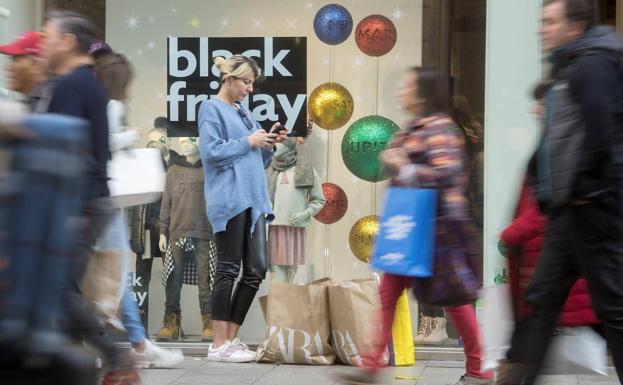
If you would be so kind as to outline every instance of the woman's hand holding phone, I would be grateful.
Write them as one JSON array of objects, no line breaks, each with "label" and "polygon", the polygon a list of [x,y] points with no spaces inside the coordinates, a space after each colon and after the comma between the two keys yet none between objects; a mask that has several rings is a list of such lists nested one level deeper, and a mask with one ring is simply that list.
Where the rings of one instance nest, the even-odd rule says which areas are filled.
[{"label": "woman's hand holding phone", "polygon": [[256,149],[259,148],[272,148],[275,143],[275,137],[278,135],[274,134],[266,133],[266,131],[262,129],[258,129],[253,134],[249,135],[248,140],[252,148]]},{"label": "woman's hand holding phone", "polygon": [[277,122],[271,127],[270,134],[274,138],[275,142],[280,143],[287,139],[287,128],[279,123],[281,122]]}]

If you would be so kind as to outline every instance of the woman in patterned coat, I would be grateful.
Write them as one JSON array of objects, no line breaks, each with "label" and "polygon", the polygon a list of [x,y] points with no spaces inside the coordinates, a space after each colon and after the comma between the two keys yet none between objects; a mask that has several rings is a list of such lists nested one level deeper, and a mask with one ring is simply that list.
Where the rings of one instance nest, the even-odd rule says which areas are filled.
[{"label": "woman in patterned coat", "polygon": [[364,358],[364,371],[352,376],[342,376],[346,383],[376,383],[385,348],[391,339],[391,330],[397,300],[405,288],[413,287],[417,300],[426,304],[443,306],[463,339],[466,356],[466,374],[454,385],[484,385],[493,384],[493,373],[481,372],[481,362],[483,358],[480,329],[472,303],[476,298],[479,283],[476,277],[477,266],[473,266],[473,261],[477,260],[476,231],[468,213],[466,157],[464,135],[447,113],[449,100],[447,82],[437,70],[419,67],[410,69],[405,73],[398,97],[401,108],[413,117],[406,129],[396,135],[389,148],[382,153],[381,158],[392,177],[391,186],[437,189],[438,203],[435,225],[435,259],[432,278],[416,278],[385,273],[379,288],[382,305],[382,320],[381,331],[375,350]]}]

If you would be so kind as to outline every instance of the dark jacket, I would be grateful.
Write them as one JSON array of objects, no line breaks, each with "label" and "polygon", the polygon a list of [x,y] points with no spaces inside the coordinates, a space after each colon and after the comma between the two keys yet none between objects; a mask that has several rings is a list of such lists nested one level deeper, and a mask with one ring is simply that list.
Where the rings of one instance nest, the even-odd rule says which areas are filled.
[{"label": "dark jacket", "polygon": [[620,199],[623,176],[623,76],[620,63],[623,52],[623,44],[610,27],[598,26],[592,28],[579,38],[553,52],[550,59],[552,63],[551,86],[545,97],[544,133],[536,153],[537,162],[535,176],[537,183],[536,192],[539,204],[548,214],[577,200],[597,202],[615,207]]},{"label": "dark jacket", "polygon": [[107,177],[107,166],[110,156],[108,139],[109,138],[107,112],[108,98],[100,83],[94,76],[93,67],[87,65],[79,67],[57,81],[48,108],[47,112],[73,116],[87,120],[90,124],[90,144],[85,152],[87,156],[86,162],[88,170],[88,183],[86,195],[86,199],[105,197],[109,196]]}]

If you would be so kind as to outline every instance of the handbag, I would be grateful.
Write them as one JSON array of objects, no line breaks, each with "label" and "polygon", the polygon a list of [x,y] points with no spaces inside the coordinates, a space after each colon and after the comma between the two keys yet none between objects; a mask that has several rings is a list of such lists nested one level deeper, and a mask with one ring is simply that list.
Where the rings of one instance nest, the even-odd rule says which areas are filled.
[{"label": "handbag", "polygon": [[384,212],[381,218],[380,230],[372,260],[372,268],[397,275],[417,277],[430,277],[433,273],[433,260],[435,221],[437,196],[435,190],[397,187],[388,188],[388,191],[385,199]]},{"label": "handbag", "polygon": [[118,151],[113,153],[111,161],[108,162],[108,172],[109,180],[108,185],[112,202],[117,207],[127,207],[150,203],[154,202],[160,199],[165,185],[165,173],[160,153],[157,149],[147,148],[142,148],[138,149],[129,149]]},{"label": "handbag", "polygon": [[472,303],[477,300],[480,283],[474,268],[474,261],[480,259],[480,254],[476,242],[478,235],[475,227],[471,221],[467,219],[452,218],[448,216],[436,217],[435,226],[435,247],[433,261],[433,274],[429,277],[413,277],[413,291],[418,301],[431,305],[440,306],[458,306]]}]

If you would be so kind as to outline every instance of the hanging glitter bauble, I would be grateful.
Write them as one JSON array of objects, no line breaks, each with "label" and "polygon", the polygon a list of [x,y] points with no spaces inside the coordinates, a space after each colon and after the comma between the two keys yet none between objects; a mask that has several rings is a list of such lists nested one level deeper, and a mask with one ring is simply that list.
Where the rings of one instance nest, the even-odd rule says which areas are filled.
[{"label": "hanging glitter bauble", "polygon": [[315,219],[324,224],[331,224],[340,220],[345,214],[348,208],[348,200],[346,194],[342,188],[335,184],[331,183],[325,183],[322,185],[324,197],[326,201],[324,207],[316,214]]},{"label": "hanging glitter bauble", "polygon": [[308,112],[313,122],[324,129],[333,130],[341,127],[348,122],[352,115],[354,107],[353,99],[349,91],[339,83],[329,82],[320,85],[313,90],[308,99]]},{"label": "hanging glitter bauble", "polygon": [[391,141],[394,134],[400,129],[395,123],[388,119],[377,115],[371,115],[358,120],[351,125],[346,132],[343,138],[341,148],[343,161],[348,169],[355,175],[360,178],[370,182],[377,182],[386,178],[383,165],[379,159],[379,155]]},{"label": "hanging glitter bauble", "polygon": [[375,215],[369,215],[358,220],[351,229],[349,235],[349,244],[352,252],[359,260],[365,263],[368,263],[373,254],[375,241],[379,231],[380,225],[379,223],[380,217]]},{"label": "hanging glitter bauble", "polygon": [[314,21],[314,31],[318,38],[325,43],[331,45],[336,45],[345,41],[351,34],[353,26],[353,21],[351,15],[347,9],[340,5],[336,4],[330,4],[321,8],[316,14]]},{"label": "hanging glitter bauble", "polygon": [[397,31],[395,26],[389,18],[381,15],[370,15],[359,22],[355,31],[355,41],[360,50],[367,55],[376,57],[384,55],[392,50],[397,40]]}]

